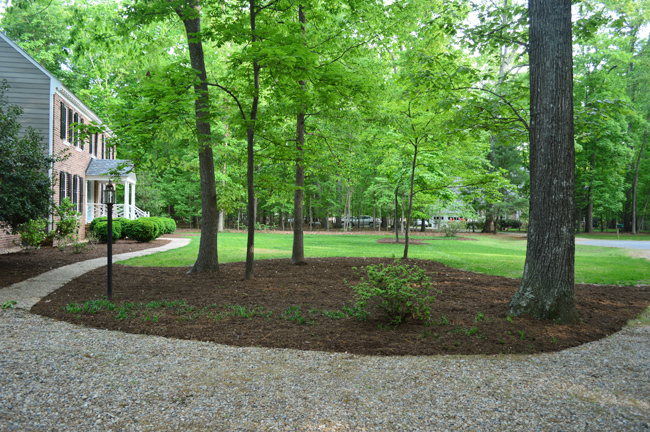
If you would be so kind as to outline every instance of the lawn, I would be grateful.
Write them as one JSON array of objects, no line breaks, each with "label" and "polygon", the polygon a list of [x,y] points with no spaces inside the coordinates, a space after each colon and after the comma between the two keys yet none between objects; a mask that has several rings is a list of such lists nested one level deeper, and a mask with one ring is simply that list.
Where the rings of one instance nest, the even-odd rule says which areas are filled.
[{"label": "lawn", "polygon": [[[522,275],[525,257],[526,241],[520,238],[500,236],[475,236],[473,241],[449,240],[438,237],[417,237],[427,244],[410,245],[409,257],[437,261],[456,268],[485,274],[518,278]],[[632,258],[622,249],[577,245],[576,250],[576,283],[631,285],[650,283],[650,262],[641,258]],[[305,257],[402,257],[403,245],[377,243],[379,236],[359,235],[312,235],[305,233]],[[173,267],[192,266],[198,253],[199,237],[193,235],[189,246],[171,251],[132,259],[123,263],[134,266],[157,267]],[[269,233],[256,233],[255,252],[256,260],[276,258],[291,258],[292,235]],[[219,262],[245,261],[246,233],[221,233],[219,237]]]}]

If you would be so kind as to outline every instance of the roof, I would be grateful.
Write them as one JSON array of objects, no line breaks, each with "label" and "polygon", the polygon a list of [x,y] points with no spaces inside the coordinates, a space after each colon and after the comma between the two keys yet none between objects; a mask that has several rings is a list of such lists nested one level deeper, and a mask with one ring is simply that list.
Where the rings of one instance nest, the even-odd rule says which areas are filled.
[{"label": "roof", "polygon": [[[0,39],[2,39],[50,79],[60,96],[62,96],[66,98],[75,105],[97,124],[103,124],[103,122],[99,116],[93,111],[71,91],[63,85],[63,83],[44,67],[14,41],[1,31],[0,32]],[[0,0],[1,5],[5,0]]]},{"label": "roof", "polygon": [[124,164],[123,168],[118,171],[119,176],[125,176],[132,172],[133,168],[132,162],[128,160],[92,159],[89,164],[86,170],[86,176],[109,176],[113,173],[111,171],[117,170],[119,165]]}]

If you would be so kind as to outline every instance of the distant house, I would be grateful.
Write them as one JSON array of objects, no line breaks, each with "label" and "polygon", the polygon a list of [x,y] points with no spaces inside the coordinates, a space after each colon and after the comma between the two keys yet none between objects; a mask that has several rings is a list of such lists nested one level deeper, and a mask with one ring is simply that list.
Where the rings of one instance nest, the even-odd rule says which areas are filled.
[{"label": "distant house", "polygon": [[[24,110],[20,120],[23,130],[29,125],[40,132],[43,138],[44,152],[53,156],[68,153],[67,159],[55,162],[49,176],[56,179],[53,191],[54,202],[59,204],[66,196],[75,204],[78,211],[82,213],[81,237],[85,236],[85,224],[94,218],[106,214],[105,206],[101,204],[101,193],[111,175],[125,185],[125,203],[117,206],[117,215],[133,219],[147,214],[135,206],[135,187],[137,179],[129,161],[116,159],[116,148],[107,146],[112,133],[94,133],[87,139],[81,139],[73,126],[93,123],[100,127],[104,122],[47,70],[2,32],[0,32],[0,80],[6,79],[10,87],[6,95],[10,103],[20,106]],[[0,248],[13,247],[12,240],[17,238],[0,232]]]}]

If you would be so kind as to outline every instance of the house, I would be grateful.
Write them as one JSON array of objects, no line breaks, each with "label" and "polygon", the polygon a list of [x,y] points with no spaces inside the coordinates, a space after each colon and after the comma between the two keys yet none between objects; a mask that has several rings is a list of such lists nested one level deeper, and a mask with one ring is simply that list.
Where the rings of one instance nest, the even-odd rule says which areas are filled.
[{"label": "house", "polygon": [[[74,125],[94,124],[102,127],[103,121],[54,76],[2,32],[0,32],[0,80],[6,79],[10,87],[6,95],[10,103],[23,107],[23,115],[19,118],[23,130],[30,125],[42,134],[45,154],[57,157],[65,153],[67,158],[54,162],[49,174],[54,179],[53,194],[54,202],[58,204],[67,196],[82,214],[80,237],[85,237],[85,223],[89,223],[94,218],[106,214],[106,208],[101,203],[101,193],[111,176],[114,182],[117,176],[125,189],[124,204],[116,205],[116,215],[133,219],[149,215],[135,206],[135,188],[137,179],[130,162],[117,159],[116,148],[108,145],[112,132],[94,133],[82,140]],[[0,248],[10,247],[17,237],[0,233]]]}]

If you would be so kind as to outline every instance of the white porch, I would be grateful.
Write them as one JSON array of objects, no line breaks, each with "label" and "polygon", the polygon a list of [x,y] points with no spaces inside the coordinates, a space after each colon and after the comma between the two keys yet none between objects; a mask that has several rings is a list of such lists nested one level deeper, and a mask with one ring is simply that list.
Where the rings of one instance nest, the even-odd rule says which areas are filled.
[{"label": "white porch", "polygon": [[[102,192],[110,179],[116,184],[124,184],[124,204],[114,204],[112,217],[122,217],[133,220],[142,217],[146,217],[150,216],[149,212],[144,211],[135,205],[137,177],[130,166],[125,166],[128,161],[118,160],[101,160],[93,159],[86,171],[86,223],[91,222],[94,218],[108,215],[107,205],[101,203]],[[112,171],[112,175],[108,174]]]}]

